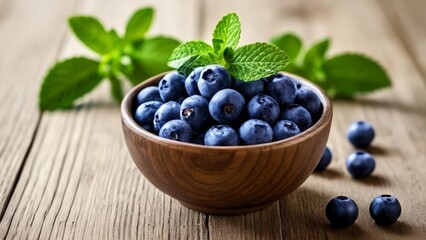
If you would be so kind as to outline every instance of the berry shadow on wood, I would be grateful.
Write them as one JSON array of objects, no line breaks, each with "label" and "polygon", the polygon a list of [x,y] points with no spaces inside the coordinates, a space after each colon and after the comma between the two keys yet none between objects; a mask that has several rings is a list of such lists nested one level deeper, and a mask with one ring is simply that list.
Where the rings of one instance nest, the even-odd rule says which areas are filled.
[{"label": "berry shadow on wood", "polygon": [[365,178],[355,179],[354,180],[355,183],[357,183],[365,185],[378,186],[383,187],[387,187],[391,186],[391,182],[385,177],[381,175],[379,175],[372,173],[374,174],[370,176]]}]

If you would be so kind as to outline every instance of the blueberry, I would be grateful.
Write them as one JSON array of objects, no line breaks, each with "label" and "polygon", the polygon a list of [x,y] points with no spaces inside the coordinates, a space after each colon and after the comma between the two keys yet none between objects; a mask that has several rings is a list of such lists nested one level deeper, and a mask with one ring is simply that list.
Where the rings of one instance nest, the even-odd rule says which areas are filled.
[{"label": "blueberry", "polygon": [[316,168],[315,167],[315,171],[320,172],[318,171],[323,171],[330,163],[332,159],[332,153],[329,147],[327,145],[320,160]]},{"label": "blueberry", "polygon": [[163,125],[159,132],[160,137],[178,141],[185,142],[190,142],[192,135],[192,130],[189,124],[186,122],[182,120],[171,120]]},{"label": "blueberry", "polygon": [[172,72],[167,74],[160,80],[159,85],[159,89],[160,95],[164,102],[173,101],[180,102],[187,96],[185,88],[185,77],[182,75],[176,72]]},{"label": "blueberry", "polygon": [[193,95],[201,95],[198,89],[198,88],[197,84],[201,73],[204,68],[202,67],[197,67],[189,74],[185,81],[185,88],[187,92],[190,96]]},{"label": "blueberry", "polygon": [[357,152],[352,153],[348,158],[346,162],[346,166],[351,175],[355,178],[362,178],[367,177],[371,175],[375,168],[375,161],[374,159],[369,153],[361,151],[357,151]]},{"label": "blueberry", "polygon": [[345,228],[351,226],[355,222],[357,218],[359,213],[357,204],[351,199],[345,196],[339,196],[334,198],[327,204],[326,209],[326,215],[329,221],[333,227],[338,228]]},{"label": "blueberry", "polygon": [[312,91],[304,87],[301,87],[301,88],[297,90],[297,93],[296,98],[294,103],[299,105],[305,108],[310,114],[312,118],[312,124],[313,124],[321,117],[323,108],[322,109],[322,104],[318,96]]},{"label": "blueberry", "polygon": [[371,202],[369,210],[371,216],[375,221],[378,225],[385,226],[391,225],[397,221],[401,214],[401,207],[400,203],[396,197],[389,195],[385,194],[377,197]]},{"label": "blueberry", "polygon": [[256,119],[249,119],[240,126],[239,130],[239,134],[243,142],[250,145],[255,144],[267,143],[272,141],[273,139],[273,131],[269,124],[266,122],[262,120]]},{"label": "blueberry", "polygon": [[356,121],[358,122],[353,122],[348,129],[347,134],[347,136],[349,140],[355,147],[360,148],[364,148],[369,147],[375,136],[375,132],[371,124],[367,122],[363,121]]},{"label": "blueberry", "polygon": [[247,108],[250,118],[258,119],[263,120],[267,122],[272,125],[278,118],[280,113],[280,109],[278,103],[271,97],[267,95],[261,94],[259,94],[252,98],[248,104]]},{"label": "blueberry", "polygon": [[142,104],[143,103],[150,101],[158,101],[162,102],[163,101],[161,97],[160,98],[159,88],[155,86],[148,86],[150,87],[143,88],[136,96],[136,106],[138,106]]},{"label": "blueberry", "polygon": [[209,110],[210,114],[217,122],[222,123],[229,123],[235,121],[240,115],[244,111],[245,102],[244,97],[238,92],[232,89],[224,89],[217,92],[211,99],[209,105]]},{"label": "blueberry", "polygon": [[212,127],[206,132],[204,140],[205,144],[205,145],[212,146],[234,146],[239,145],[240,140],[238,135],[235,131],[235,130],[230,127],[226,125],[217,125]]},{"label": "blueberry", "polygon": [[193,136],[191,140],[191,143],[202,145],[205,145],[204,140],[205,135],[205,131],[198,132],[194,132],[193,130]]},{"label": "blueberry", "polygon": [[210,120],[209,107],[209,103],[206,98],[199,95],[194,95],[185,99],[182,103],[180,109],[180,119],[184,120],[195,130],[199,130],[205,128],[209,124]]},{"label": "blueberry", "polygon": [[300,131],[298,127],[295,123],[288,120],[280,120],[276,122],[273,129],[274,135],[274,139],[277,140],[282,140],[296,135],[300,133]]},{"label": "blueberry", "polygon": [[296,89],[300,89],[302,86],[302,85],[299,81],[294,79],[293,77],[292,79],[296,87]]},{"label": "blueberry", "polygon": [[299,105],[295,104],[291,104],[286,107],[282,110],[279,118],[285,120],[289,120],[295,123],[299,128],[301,132],[302,132],[309,128],[310,127],[312,123],[312,119],[310,113],[303,107]]},{"label": "blueberry", "polygon": [[277,73],[277,74],[266,77],[262,79],[266,85],[267,84],[268,84],[274,80],[272,79],[278,78],[282,78],[284,75],[281,73]]},{"label": "blueberry", "polygon": [[[148,125],[152,125],[153,123],[154,115],[156,111],[160,108],[163,103],[158,101],[149,101],[142,104],[136,109],[134,117],[135,121],[141,126]],[[144,129],[148,129],[151,127],[145,126]]]},{"label": "blueberry", "polygon": [[250,99],[256,95],[263,93],[264,89],[264,83],[262,80],[258,80],[254,81],[246,82],[240,80],[236,80],[235,89],[242,94],[244,98],[249,100]]},{"label": "blueberry", "polygon": [[213,97],[214,94],[220,90],[230,87],[231,83],[231,77],[227,71],[222,66],[216,65],[210,65],[205,67],[201,73],[200,78],[197,84],[200,92],[202,96],[204,96],[209,99]]},{"label": "blueberry", "polygon": [[174,101],[169,101],[171,102],[164,103],[156,112],[154,116],[153,124],[156,131],[159,131],[164,124],[169,121],[172,120],[176,119],[180,119],[180,104]]},{"label": "blueberry", "polygon": [[297,88],[293,81],[293,79],[287,76],[283,75],[282,76],[278,76],[273,79],[268,85],[266,89],[266,94],[270,96],[276,100],[280,106],[285,106],[293,103],[296,97]]}]

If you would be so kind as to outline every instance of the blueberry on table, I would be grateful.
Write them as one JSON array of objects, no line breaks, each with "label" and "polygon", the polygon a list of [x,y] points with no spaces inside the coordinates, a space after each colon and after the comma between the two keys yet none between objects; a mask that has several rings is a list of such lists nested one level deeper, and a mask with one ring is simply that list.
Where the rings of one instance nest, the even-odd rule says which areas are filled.
[{"label": "blueberry on table", "polygon": [[209,112],[209,104],[208,100],[204,97],[199,95],[194,95],[185,99],[182,103],[180,109],[180,119],[185,121],[195,130],[200,130],[207,127],[211,120]]},{"label": "blueberry on table", "polygon": [[249,145],[265,143],[271,142],[273,139],[273,131],[270,125],[266,122],[262,120],[256,119],[251,119],[246,121],[240,126],[239,130],[239,134],[241,138],[244,143]]},{"label": "blueberry on table", "polygon": [[172,101],[181,102],[187,95],[185,87],[185,76],[182,75],[176,72],[172,72],[167,74],[160,80],[159,85],[159,89],[160,95],[163,101],[165,102]]},{"label": "blueberry on table", "polygon": [[210,114],[217,122],[222,123],[229,123],[234,121],[240,116],[244,109],[245,103],[244,97],[238,92],[232,89],[224,89],[217,92],[211,99],[209,103],[209,110]]},{"label": "blueberry on table", "polygon": [[310,114],[312,118],[312,123],[314,123],[321,117],[323,108],[322,109],[322,104],[319,98],[313,91],[308,89],[304,87],[299,88],[301,89],[297,89],[297,94],[294,103],[299,105],[305,108]]},{"label": "blueberry on table", "polygon": [[169,101],[171,102],[164,103],[155,113],[153,123],[154,129],[158,132],[165,123],[171,120],[178,119],[180,119],[180,104],[174,101]]},{"label": "blueberry on table", "polygon": [[326,215],[329,221],[333,227],[338,228],[345,228],[351,226],[355,222],[357,218],[359,213],[357,204],[350,198],[343,196],[339,196],[334,198],[327,204],[326,209]]},{"label": "blueberry on table", "polygon": [[220,90],[230,87],[231,83],[231,77],[225,68],[221,66],[217,65],[207,65],[202,71],[199,79],[197,85],[201,95],[209,99],[213,97],[214,94]]},{"label": "blueberry on table", "polygon": [[239,145],[240,141],[239,137],[235,130],[232,128],[226,125],[217,125],[212,127],[205,133],[204,144],[210,146],[235,146]]},{"label": "blueberry on table", "polygon": [[249,100],[253,97],[259,94],[263,93],[264,89],[264,83],[262,80],[258,80],[247,82],[242,81],[240,80],[236,80],[235,87],[236,90],[242,94],[244,98]]},{"label": "blueberry on table", "polygon": [[280,113],[280,109],[278,103],[271,97],[267,95],[261,94],[259,94],[252,98],[248,104],[247,108],[250,118],[263,120],[267,122],[272,125],[278,118]]},{"label": "blueberry on table", "polygon": [[[163,103],[164,102],[154,101],[147,101],[149,102],[142,103],[136,110],[134,116],[135,121],[141,126],[147,125],[151,125],[153,124],[154,114],[155,116],[156,111],[160,108]],[[146,129],[149,127],[147,126],[143,127]]]},{"label": "blueberry on table", "polygon": [[158,101],[163,102],[159,92],[159,88],[155,86],[149,86],[147,87],[142,89],[136,96],[135,102],[137,107],[143,103],[150,101]]},{"label": "blueberry on table", "polygon": [[327,145],[320,160],[316,168],[315,169],[316,172],[322,171],[327,168],[327,167],[330,163],[332,159],[332,153],[329,147]]},{"label": "blueberry on table", "polygon": [[375,161],[373,157],[368,153],[363,151],[357,151],[349,155],[349,156],[346,162],[346,166],[350,174],[355,178],[363,178],[367,177],[371,175],[375,168]]},{"label": "blueberry on table", "polygon": [[183,142],[190,142],[190,141],[192,137],[192,130],[189,124],[186,122],[182,120],[171,120],[163,125],[159,132],[160,137]]},{"label": "blueberry on table", "polygon": [[268,85],[266,89],[266,94],[270,96],[276,100],[280,106],[285,106],[293,103],[296,97],[296,95],[297,89],[295,84],[294,83],[293,79],[285,75],[281,75],[274,78],[273,79]]},{"label": "blueberry on table", "polygon": [[347,134],[347,136],[349,140],[355,147],[360,148],[364,148],[369,147],[375,136],[375,132],[371,124],[367,122],[363,121],[357,121],[352,123],[348,129]]},{"label": "blueberry on table", "polygon": [[198,88],[197,84],[200,77],[201,73],[204,68],[205,67],[197,67],[189,74],[185,81],[185,88],[187,92],[190,96],[193,95],[201,95],[198,89]]},{"label": "blueberry on table", "polygon": [[282,140],[296,135],[300,133],[300,131],[298,127],[295,123],[288,120],[280,120],[276,122],[273,129],[274,135],[274,139],[277,140]]},{"label": "blueberry on table", "polygon": [[378,225],[385,226],[391,225],[397,221],[401,214],[401,207],[400,203],[396,197],[387,194],[385,194],[377,197],[371,202],[369,210],[371,216],[375,221]]},{"label": "blueberry on table", "polygon": [[309,128],[312,124],[312,119],[310,113],[303,107],[294,103],[283,108],[279,117],[279,119],[288,120],[289,120],[295,123],[299,128],[301,132],[302,132]]}]

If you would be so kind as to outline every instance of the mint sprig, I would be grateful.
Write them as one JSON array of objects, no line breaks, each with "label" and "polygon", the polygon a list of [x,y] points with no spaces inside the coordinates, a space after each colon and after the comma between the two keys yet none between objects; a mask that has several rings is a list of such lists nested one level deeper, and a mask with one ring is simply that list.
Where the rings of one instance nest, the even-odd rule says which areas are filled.
[{"label": "mint sprig", "polygon": [[185,74],[189,74],[195,67],[213,64],[218,64],[224,66],[232,76],[243,81],[252,81],[275,74],[284,69],[286,65],[290,62],[288,55],[282,50],[272,44],[264,43],[255,43],[237,47],[240,39],[241,29],[241,25],[238,16],[234,13],[230,13],[222,18],[218,23],[213,33],[212,46],[202,41],[193,41],[182,44],[174,50],[169,60],[168,65]]},{"label": "mint sprig", "polygon": [[134,85],[152,76],[170,69],[167,65],[167,61],[173,51],[180,43],[175,39],[164,36],[146,37],[154,17],[154,10],[150,8],[140,8],[130,18],[125,28],[125,32],[122,37],[113,29],[107,30],[97,18],[90,16],[74,16],[69,19],[69,25],[72,31],[79,40],[98,55],[98,59],[91,59],[84,57],[74,57],[59,61],[50,68],[43,80],[39,93],[39,110],[54,110],[72,107],[76,100],[94,89],[102,80],[107,79],[111,87],[111,94],[117,102],[121,102],[123,95],[122,87],[124,78]]},{"label": "mint sprig", "polygon": [[330,39],[324,39],[314,43],[305,53],[303,50],[303,44],[301,39],[295,33],[286,33],[272,38],[270,42],[288,53],[292,60],[285,69],[286,71],[297,74],[304,77],[321,86],[331,97],[338,98],[352,98],[364,93],[366,93],[391,86],[391,81],[385,69],[376,61],[368,56],[356,53],[343,53],[329,58],[326,53],[330,45]]}]

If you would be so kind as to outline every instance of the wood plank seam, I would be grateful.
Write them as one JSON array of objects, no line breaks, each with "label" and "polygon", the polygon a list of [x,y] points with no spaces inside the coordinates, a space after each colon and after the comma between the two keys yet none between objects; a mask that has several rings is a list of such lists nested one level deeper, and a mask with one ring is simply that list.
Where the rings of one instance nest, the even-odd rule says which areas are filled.
[{"label": "wood plank seam", "polygon": [[6,198],[5,204],[1,210],[0,213],[0,222],[1,222],[3,218],[11,199],[19,181],[21,175],[25,166],[26,160],[27,160],[37,136],[38,131],[41,121],[42,117],[42,113],[40,113],[37,120],[36,126],[33,132],[30,143],[24,155],[24,157],[19,168],[18,169],[17,173],[13,181],[12,187]]},{"label": "wood plank seam", "polygon": [[415,50],[412,46],[410,36],[405,29],[403,24],[401,18],[400,14],[398,14],[392,2],[377,0],[377,4],[384,9],[384,15],[389,23],[390,27],[401,44],[402,47],[405,51],[412,61],[414,66],[421,76],[424,83],[426,83],[426,69],[423,69],[418,58],[416,57]]},{"label": "wood plank seam", "polygon": [[[5,213],[8,207],[19,181],[19,180],[26,165],[27,160],[32,150],[33,145],[39,135],[39,129],[43,116],[43,112],[39,112],[36,125],[33,131],[31,139],[29,144],[27,148],[20,166],[19,167],[16,175],[13,182],[12,187],[7,195],[5,203],[2,209],[0,209],[0,222],[2,222]],[[55,54],[54,60],[57,61],[59,58],[61,51],[64,47],[67,37],[67,32],[69,31],[64,31],[62,35],[63,35],[60,43]],[[72,9],[76,9],[78,0],[74,5]],[[5,235],[6,236],[7,236],[10,228],[10,224]]]}]

